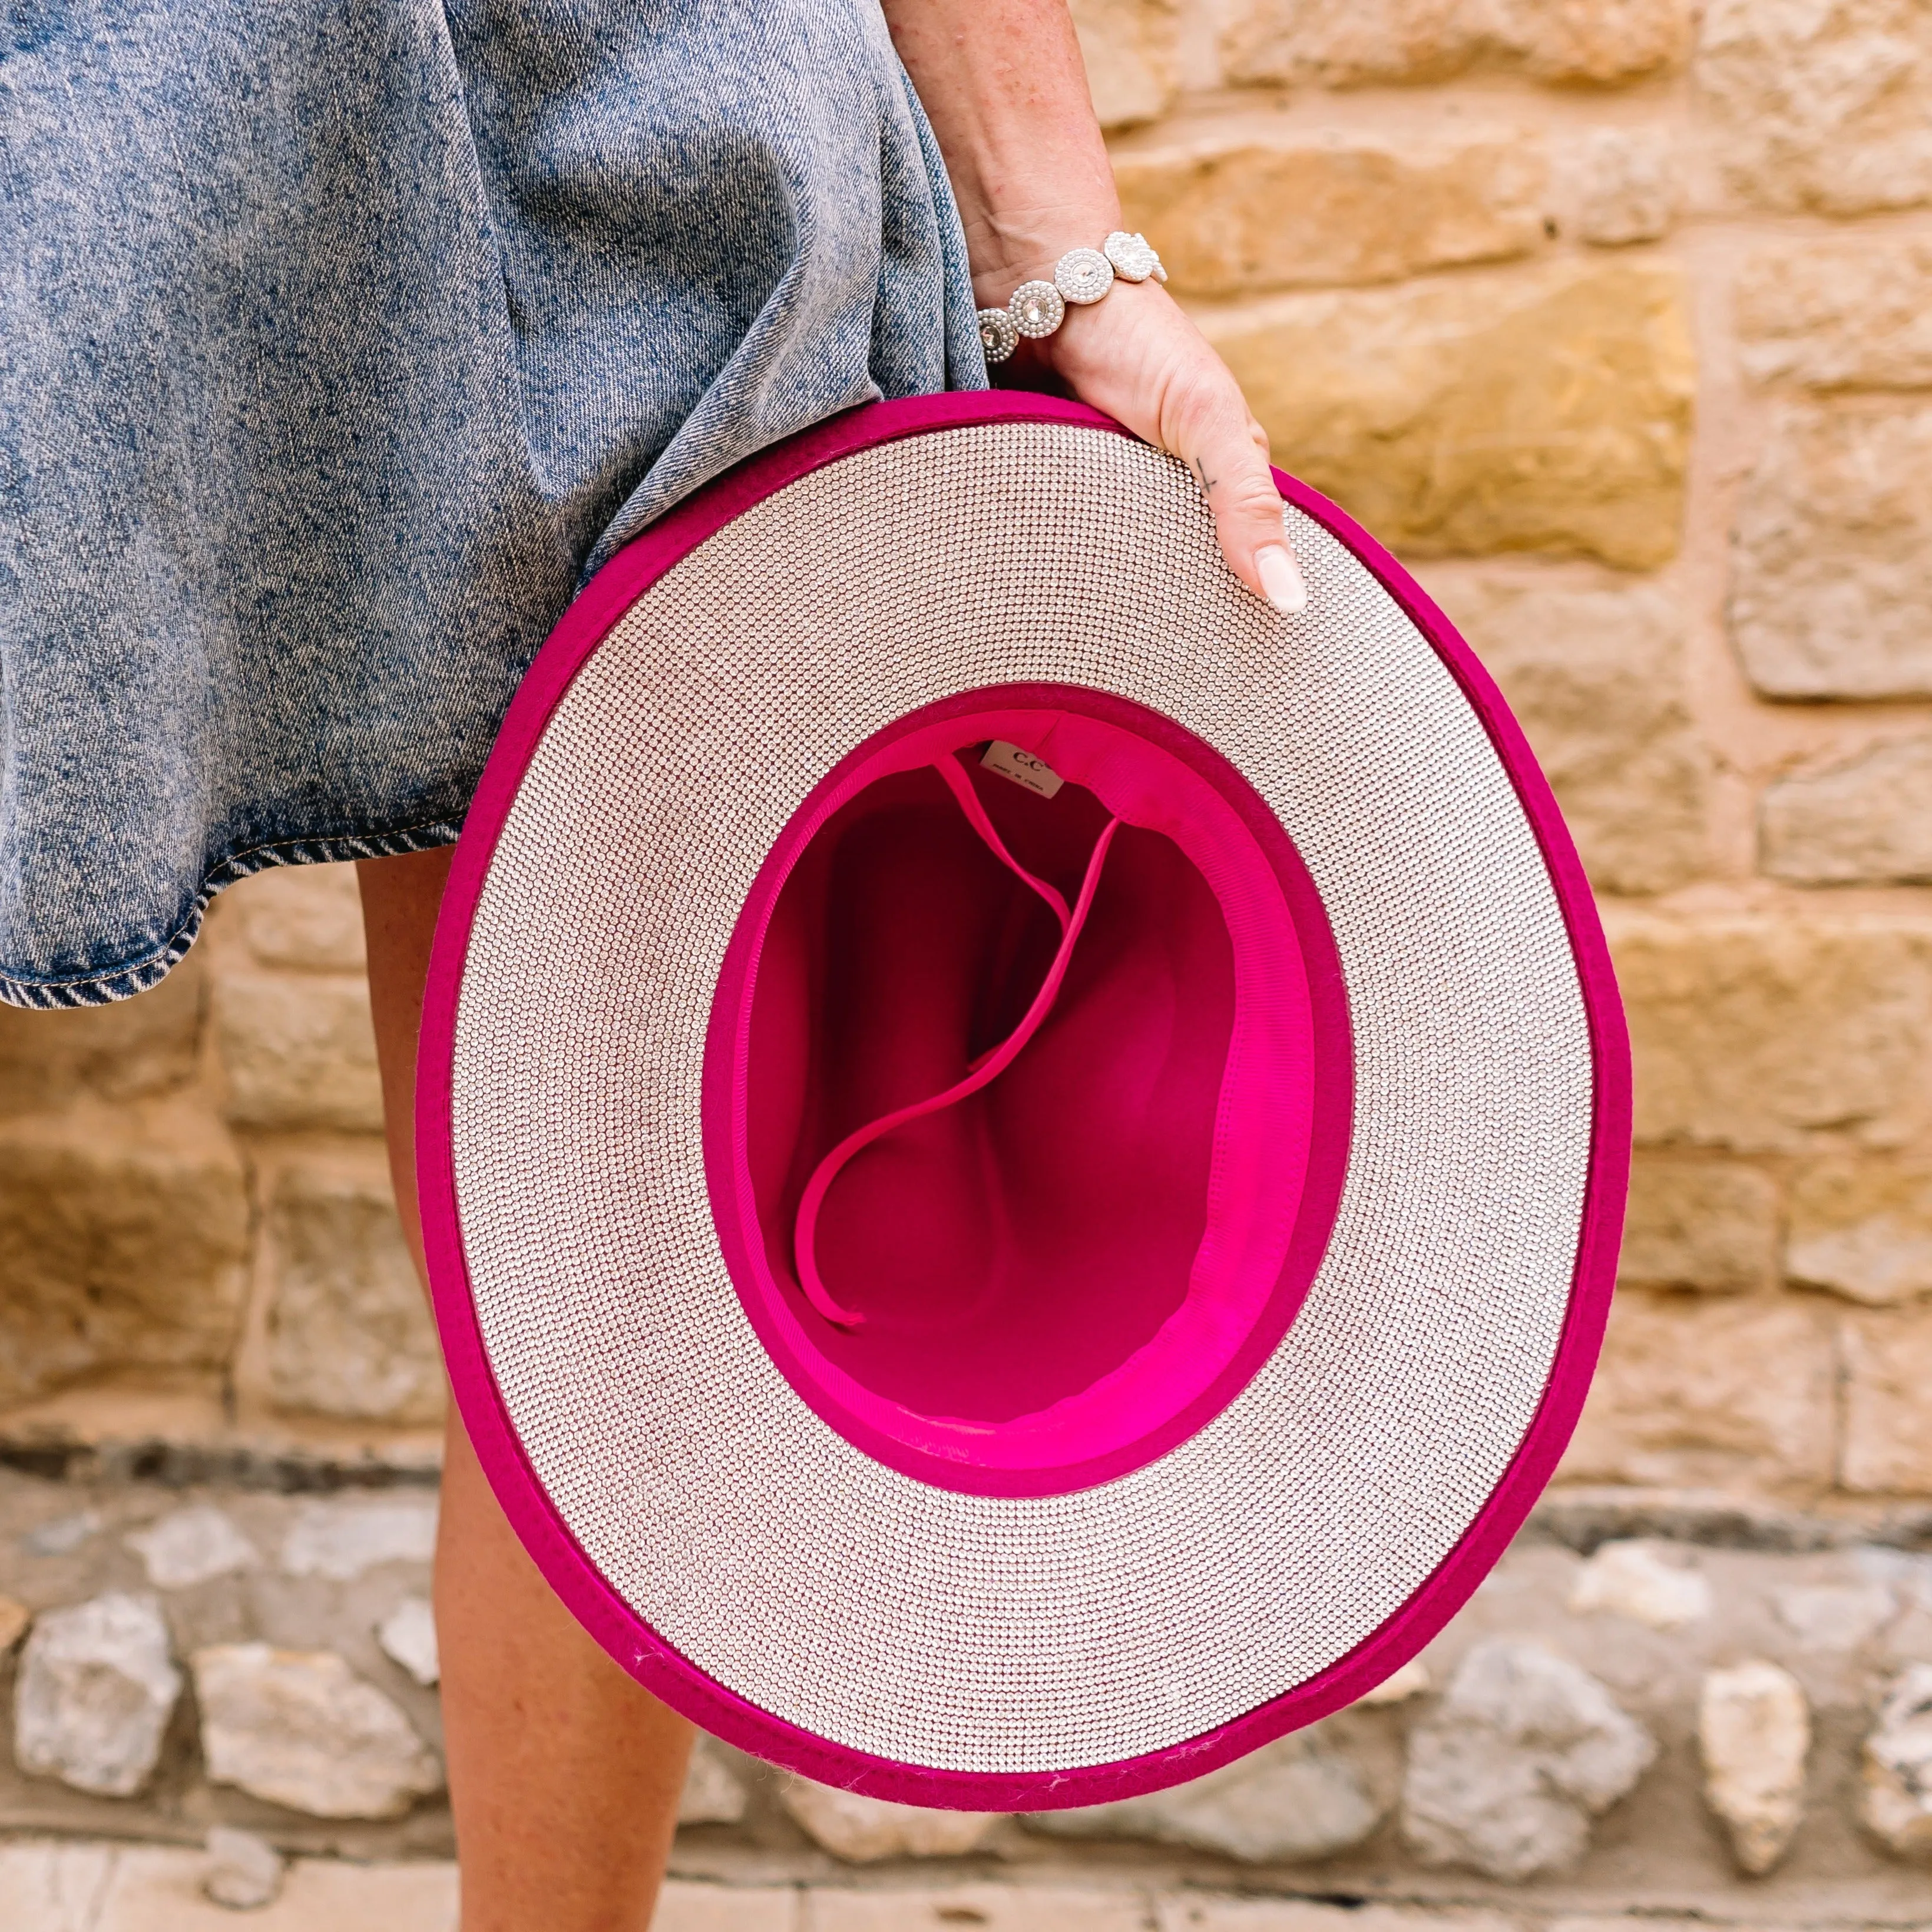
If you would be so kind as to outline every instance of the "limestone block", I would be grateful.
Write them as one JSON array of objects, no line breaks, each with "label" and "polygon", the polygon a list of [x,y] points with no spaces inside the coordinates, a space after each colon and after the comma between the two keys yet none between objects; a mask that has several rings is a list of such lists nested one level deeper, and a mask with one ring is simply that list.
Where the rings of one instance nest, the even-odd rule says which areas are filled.
[{"label": "limestone block", "polygon": [[1433,1678],[1427,1665],[1419,1658],[1413,1658],[1398,1667],[1390,1676],[1356,1700],[1358,1705],[1372,1707],[1401,1703],[1429,1691],[1433,1686]]},{"label": "limestone block", "polygon": [[222,975],[215,990],[214,1032],[229,1089],[228,1115],[238,1123],[261,1128],[381,1130],[382,1103],[365,982],[355,977],[237,973]]},{"label": "limestone block", "polygon": [[1543,245],[1547,171],[1540,144],[1520,130],[1498,129],[1444,140],[1420,136],[1396,142],[1374,134],[1286,130],[1264,136],[1235,134],[1120,153],[1113,160],[1127,227],[1156,238],[1174,292],[1221,296],[1286,288],[1390,280],[1431,268],[1521,256]]},{"label": "limestone block", "polygon": [[196,1652],[191,1659],[207,1773],[212,1782],[236,1786],[271,1802],[320,1817],[381,1819],[402,1816],[417,1799],[442,1789],[441,1765],[398,1707],[333,1653],[284,1652],[260,1642],[210,1646]]},{"label": "limestone block", "polygon": [[230,889],[231,914],[254,958],[263,966],[308,971],[358,972],[364,968],[366,956],[356,867],[351,862],[274,867],[244,879]]},{"label": "limestone block", "polygon": [[1932,880],[1932,737],[1921,736],[1877,747],[1819,770],[1792,774],[1774,782],[1765,795],[1760,817],[1763,868],[1773,876],[1801,884],[1923,883]]},{"label": "limestone block", "polygon": [[116,1102],[167,1094],[187,1085],[195,1076],[207,1003],[206,958],[194,952],[156,986],[130,999],[86,1008],[38,1010],[0,1006],[0,1114],[64,1107],[80,1092]]},{"label": "limestone block", "polygon": [[10,1596],[0,1595],[0,1660],[4,1660],[26,1634],[32,1621],[32,1614],[27,1606]]},{"label": "limestone block", "polygon": [[1175,60],[1179,26],[1179,0],[1071,0],[1070,8],[1087,72],[1089,89],[1100,125],[1108,129],[1156,118],[1172,103],[1176,88]]},{"label": "limestone block", "polygon": [[1828,1324],[1808,1307],[1781,1299],[1708,1300],[1621,1292],[1616,1300],[1600,1368],[1561,1472],[1567,1480],[1687,1486],[1730,1484],[1754,1487],[1828,1483],[1832,1469],[1834,1394]]},{"label": "limestone block", "polygon": [[373,1164],[367,1170],[302,1164],[282,1171],[272,1192],[267,1216],[274,1279],[268,1318],[268,1366],[272,1399],[284,1410],[406,1424],[430,1424],[443,1413],[444,1382],[435,1330],[400,1227],[386,1169]]},{"label": "limestone block", "polygon": [[197,1504],[172,1511],[123,1540],[142,1559],[150,1582],[160,1589],[184,1589],[256,1564],[260,1558],[253,1544],[224,1511],[211,1505]]},{"label": "limestone block", "polygon": [[1242,82],[1321,82],[1331,86],[1436,80],[1479,66],[1522,71],[1551,82],[1605,85],[1678,66],[1690,51],[1690,10],[1684,0],[1234,0],[1223,16],[1222,56],[1229,79]]},{"label": "limestone block", "polygon": [[1932,1165],[1921,1160],[1868,1157],[1821,1160],[1802,1170],[1792,1192],[1786,1270],[1792,1281],[1874,1306],[1904,1304],[1932,1293]]},{"label": "limestone block", "polygon": [[404,1598],[375,1628],[378,1642],[383,1652],[424,1687],[434,1686],[440,1680],[440,1652],[432,1604],[427,1598],[414,1595]]},{"label": "limestone block", "polygon": [[428,1499],[383,1502],[333,1502],[307,1504],[298,1510],[284,1540],[279,1562],[284,1573],[294,1577],[317,1576],[340,1582],[349,1580],[381,1564],[398,1562],[427,1565],[434,1556],[438,1520],[437,1505]]},{"label": "limestone block", "polygon": [[1440,599],[1498,682],[1551,782],[1593,884],[1615,892],[1660,892],[1684,883],[1705,868],[1709,758],[1692,724],[1685,683],[1684,616],[1671,598],[1651,585],[1616,590],[1548,589],[1488,576],[1442,586]]},{"label": "limestone block", "polygon": [[1001,1815],[926,1809],[876,1798],[794,1777],[784,1782],[779,1793],[784,1808],[816,1844],[848,1862],[862,1863],[902,1856],[959,1856],[977,1849]]},{"label": "limestone block", "polygon": [[1802,1819],[1806,1763],[1810,1743],[1810,1712],[1803,1690],[1790,1673],[1769,1661],[1756,1660],[1706,1672],[1701,1683],[1698,1711],[1698,1735],[1706,1802],[1726,1830],[1736,1859],[1743,1871],[1755,1876],[1769,1871],[1784,1856]]},{"label": "limestone block", "polygon": [[206,1843],[210,1862],[202,1880],[203,1894],[215,1904],[232,1910],[255,1910],[272,1905],[280,1892],[284,1875],[284,1861],[269,1844],[253,1833],[218,1826],[210,1830]]},{"label": "limestone block", "polygon": [[1641,1144],[1684,1143],[1749,1151],[1804,1151],[1811,1133],[1826,1128],[1882,1144],[1908,1132],[1920,1102],[1932,1013],[1932,938],[1904,922],[1838,927],[1784,917],[1728,916],[1692,923],[1618,913],[1606,921],[1632,1035],[1636,1137]]},{"label": "limestone block", "polygon": [[1756,1168],[1730,1162],[1690,1161],[1648,1154],[1634,1160],[1618,1277],[1620,1285],[1716,1293],[1748,1292],[1773,1286],[1779,1276],[1778,1190],[1770,1178]]},{"label": "limestone block", "polygon": [[1343,503],[1394,546],[1421,555],[1529,550],[1588,553],[1632,568],[1665,562],[1678,545],[1695,370],[1678,273],[1662,262],[1597,260],[1503,276],[1468,275],[1384,290],[1293,296],[1203,317],[1203,327],[1238,376],[1281,464]]},{"label": "limestone block", "polygon": [[1932,1490],[1932,1404],[1926,1398],[1932,1384],[1932,1310],[1920,1310],[1852,1317],[1844,1324],[1841,1337],[1844,1414],[1840,1477],[1843,1486],[1852,1491],[1922,1495]]},{"label": "limestone block", "polygon": [[152,1370],[218,1367],[229,1358],[242,1318],[248,1239],[248,1209],[244,1173],[232,1145],[214,1121],[172,1105],[164,1111],[29,1118],[0,1131],[0,1281],[4,1281],[5,1319],[0,1322],[0,1404],[20,1401],[91,1373],[130,1364]]},{"label": "limestone block", "polygon": [[182,1675],[170,1660],[169,1635],[157,1602],[152,1598],[112,1592],[39,1616],[22,1655],[14,1702],[14,1754],[20,1769],[31,1774],[55,1777],[79,1790],[112,1797],[130,1797],[143,1788],[155,1768],[165,1732],[182,1688]]},{"label": "limestone block", "polygon": [[1762,247],[1745,260],[1736,287],[1736,320],[1743,366],[1758,380],[1790,380],[1817,390],[1932,388],[1932,242],[1889,235],[1880,241],[1784,242]]},{"label": "limestone block", "polygon": [[1918,1860],[1932,1859],[1932,1665],[1915,1662],[1895,1678],[1882,1706],[1876,1724],[1864,1743],[1860,1810],[1861,1822],[1890,1850],[1901,1857]]},{"label": "limestone block", "polygon": [[1413,1733],[1403,1798],[1403,1835],[1425,1864],[1468,1865],[1492,1877],[1516,1881],[1574,1866],[1588,1847],[1592,1820],[1633,1787],[1656,1755],[1657,1744],[1646,1728],[1619,1707],[1599,1682],[1577,1666],[1528,1642],[1492,1639],[1467,1653],[1441,1702]]},{"label": "limestone block", "polygon": [[1569,1598],[1568,1608],[1579,1616],[1600,1612],[1621,1616],[1658,1630],[1675,1629],[1708,1617],[1713,1604],[1708,1582],[1696,1571],[1666,1558],[1642,1541],[1621,1540],[1604,1544],[1580,1569]]},{"label": "limestone block", "polygon": [[1779,1618],[1808,1650],[1846,1654],[1856,1650],[1896,1616],[1899,1605],[1893,1592],[1881,1583],[1866,1582],[1787,1586],[1774,1592],[1773,1602]]},{"label": "limestone block", "polygon": [[1595,130],[1581,142],[1566,172],[1570,175],[1576,232],[1586,242],[1600,247],[1618,247],[1659,239],[1670,230],[1676,217],[1681,197],[1681,166],[1669,138],[1660,131],[1645,128],[1610,128]]},{"label": "limestone block", "polygon": [[701,1734],[696,1738],[677,1810],[678,1824],[736,1823],[744,1819],[749,1796],[742,1782],[730,1767],[712,1741]]},{"label": "limestone block", "polygon": [[1741,496],[1733,540],[1730,622],[1746,673],[1760,693],[1774,698],[1867,700],[1932,696],[1932,409],[1893,409],[1876,415],[1799,406],[1780,416]]},{"label": "limestone block", "polygon": [[[964,1885],[810,1888],[802,1922],[808,1932],[953,1932],[958,1928],[976,1928],[976,1932],[1145,1932],[1149,1923],[1143,1896],[1119,1885],[1040,1884],[1003,1881]],[[756,1932],[790,1932],[790,1921],[775,1916],[756,1922]],[[718,1924],[718,1932],[740,1932],[740,1921]],[[752,1922],[744,1922],[741,1932],[754,1932]]]},{"label": "limestone block", "polygon": [[1695,58],[1694,74],[1714,130],[1716,158],[1731,196],[1745,205],[1780,211],[1853,214],[1918,205],[1932,193],[1932,14],[1919,0],[1708,0]]},{"label": "limestone block", "polygon": [[1066,1838],[1145,1839],[1184,1846],[1252,1862],[1296,1862],[1327,1857],[1362,1844],[1374,1832],[1390,1808],[1366,1765],[1331,1724],[1318,1724],[1190,1783],[1154,1793],[1092,1807],[1036,1814],[1028,1820],[1031,1829]]}]

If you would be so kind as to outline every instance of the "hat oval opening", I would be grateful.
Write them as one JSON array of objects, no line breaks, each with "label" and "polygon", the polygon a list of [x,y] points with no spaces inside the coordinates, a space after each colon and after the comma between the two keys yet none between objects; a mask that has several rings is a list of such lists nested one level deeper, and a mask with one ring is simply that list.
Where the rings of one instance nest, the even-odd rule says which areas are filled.
[{"label": "hat oval opening", "polygon": [[920,1480],[979,1493],[1057,1493],[1126,1473],[1192,1435],[1237,1394],[1285,1334],[1320,1261],[1339,1196],[1351,1114],[1346,1000],[1319,898],[1274,814],[1227,760],[1169,719],[1100,693],[1057,686],[986,691],[914,714],[869,739],[813,790],[773,846],[739,920],[713,1006],[705,1078],[706,1174],[722,1246],[746,1316],[797,1395],[848,1442]]}]

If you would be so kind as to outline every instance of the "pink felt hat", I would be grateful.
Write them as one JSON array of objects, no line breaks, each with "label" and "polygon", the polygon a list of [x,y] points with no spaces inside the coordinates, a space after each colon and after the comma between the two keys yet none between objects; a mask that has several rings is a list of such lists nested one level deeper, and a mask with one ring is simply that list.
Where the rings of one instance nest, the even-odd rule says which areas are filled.
[{"label": "pink felt hat", "polygon": [[1093,1804],[1195,1776],[1359,1696],[1417,1651],[1475,1587],[1549,1476],[1581,1406],[1610,1295],[1628,1164],[1628,1053],[1589,892],[1546,785],[1489,678],[1405,572],[1332,504],[1281,477],[1310,605],[1280,616],[1230,575],[1187,471],[1078,406],[998,393],[872,406],[776,448],[691,500],[605,567],[548,641],[509,712],[458,848],[430,970],[419,1070],[419,1163],[431,1281],[458,1402],[509,1520],[567,1604],[627,1670],[712,1732],[817,1778],[906,1801],[992,1810]]}]

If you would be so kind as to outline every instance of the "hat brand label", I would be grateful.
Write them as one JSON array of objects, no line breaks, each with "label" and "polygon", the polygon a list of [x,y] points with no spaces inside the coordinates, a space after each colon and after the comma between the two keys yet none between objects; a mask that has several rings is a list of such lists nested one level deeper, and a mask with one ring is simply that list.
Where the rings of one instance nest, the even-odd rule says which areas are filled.
[{"label": "hat brand label", "polygon": [[980,760],[983,766],[1048,799],[1054,796],[1065,781],[1040,758],[1012,744],[1001,741],[994,741]]}]

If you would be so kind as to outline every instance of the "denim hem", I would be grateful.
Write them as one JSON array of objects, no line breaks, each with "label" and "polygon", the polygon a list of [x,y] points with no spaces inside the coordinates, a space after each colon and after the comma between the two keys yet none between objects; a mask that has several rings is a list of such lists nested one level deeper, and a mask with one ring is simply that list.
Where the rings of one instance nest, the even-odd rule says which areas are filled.
[{"label": "denim hem", "polygon": [[244,878],[274,867],[406,854],[455,844],[461,830],[460,821],[446,820],[393,832],[284,841],[259,846],[232,856],[206,874],[183,922],[165,944],[136,963],[52,982],[25,980],[0,970],[0,1004],[33,1010],[106,1006],[156,986],[185,956],[202,930],[208,907],[220,890]]}]

